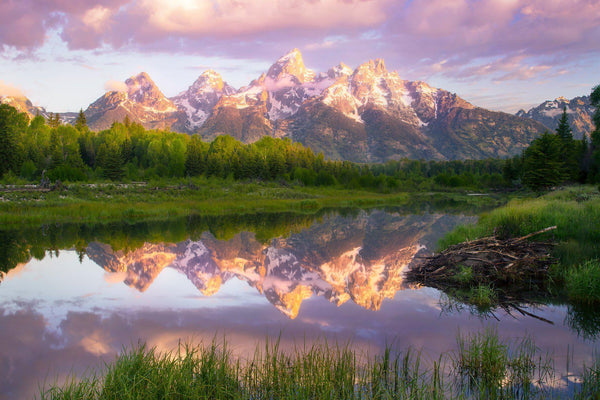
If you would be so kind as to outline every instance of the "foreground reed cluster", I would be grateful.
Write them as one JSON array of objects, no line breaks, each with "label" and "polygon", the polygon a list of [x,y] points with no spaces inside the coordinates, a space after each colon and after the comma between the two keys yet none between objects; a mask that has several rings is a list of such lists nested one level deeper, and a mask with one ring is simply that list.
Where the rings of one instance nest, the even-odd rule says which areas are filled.
[{"label": "foreground reed cluster", "polygon": [[301,346],[289,353],[280,349],[278,341],[267,343],[246,360],[234,357],[225,342],[221,345],[214,342],[207,346],[180,345],[177,351],[165,353],[140,345],[124,350],[113,362],[106,365],[103,371],[41,389],[40,399],[409,399],[424,399],[585,398],[598,398],[600,394],[600,365],[597,361],[592,367],[583,367],[581,384],[574,384],[557,377],[549,357],[541,355],[532,340],[527,338],[512,344],[502,341],[494,330],[489,329],[483,333],[457,336],[458,350],[432,360],[416,351],[395,352],[388,346],[381,355],[370,357],[346,346],[332,345],[326,342]]}]

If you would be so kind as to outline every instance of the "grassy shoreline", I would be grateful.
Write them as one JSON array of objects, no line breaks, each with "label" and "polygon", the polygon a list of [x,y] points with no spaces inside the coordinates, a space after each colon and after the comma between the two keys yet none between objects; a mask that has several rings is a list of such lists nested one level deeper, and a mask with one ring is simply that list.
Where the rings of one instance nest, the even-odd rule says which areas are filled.
[{"label": "grassy shoreline", "polygon": [[480,196],[469,196],[463,192],[435,192],[419,193],[402,192],[387,194],[343,189],[290,186],[270,182],[256,183],[242,183],[211,179],[204,179],[174,186],[143,184],[104,184],[98,185],[72,184],[61,190],[42,192],[25,187],[0,188],[0,223],[5,227],[61,222],[100,222],[168,219],[195,214],[207,215],[244,214],[267,212],[290,212],[309,213],[328,208],[366,208],[396,206],[418,211],[448,208],[462,211],[490,209],[506,202],[507,196],[503,194]]},{"label": "grassy shoreline", "polygon": [[381,355],[368,355],[351,348],[350,344],[342,345],[320,341],[311,345],[303,344],[288,352],[281,350],[278,341],[265,343],[265,347],[258,347],[252,357],[244,358],[233,354],[225,340],[219,345],[215,340],[209,345],[181,345],[174,351],[162,353],[143,344],[124,349],[112,362],[105,364],[104,368],[79,377],[73,377],[64,384],[52,384],[39,389],[41,399],[221,399],[495,399],[505,398],[529,399],[562,398],[566,395],[575,398],[597,398],[600,394],[600,365],[598,359],[589,366],[578,366],[581,379],[578,385],[557,374],[549,355],[542,354],[530,337],[514,341],[500,339],[496,331],[489,328],[482,332],[457,336],[457,350],[441,354],[436,359],[411,348],[399,351],[387,345]]},{"label": "grassy shoreline", "polygon": [[[520,237],[556,225],[556,229],[544,234],[536,236],[534,240],[550,240],[557,243],[551,254],[558,260],[549,270],[547,278],[549,294],[554,297],[567,298],[571,303],[588,306],[600,304],[600,194],[596,188],[591,186],[570,186],[535,198],[513,199],[503,206],[481,215],[476,224],[460,226],[445,236],[439,243],[439,249],[445,249],[452,245],[494,235],[501,238]],[[494,288],[479,280],[477,289],[481,289],[482,282],[488,294],[482,299],[474,299],[473,304],[489,307],[494,301]],[[468,292],[462,299],[469,298]]]}]

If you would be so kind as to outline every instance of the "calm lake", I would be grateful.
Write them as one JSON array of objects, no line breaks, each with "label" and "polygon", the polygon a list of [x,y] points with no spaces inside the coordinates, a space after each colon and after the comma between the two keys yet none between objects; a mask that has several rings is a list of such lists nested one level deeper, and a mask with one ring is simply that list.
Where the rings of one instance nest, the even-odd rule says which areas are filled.
[{"label": "calm lake", "polygon": [[408,286],[402,277],[408,265],[431,253],[440,237],[457,225],[476,221],[473,216],[426,212],[414,215],[388,210],[329,211],[316,215],[277,214],[217,217],[193,217],[167,222],[96,225],[54,225],[20,231],[0,231],[0,271],[4,271],[0,286],[0,399],[34,398],[40,385],[63,381],[69,374],[90,371],[113,359],[123,347],[145,342],[162,350],[172,350],[181,342],[209,342],[225,338],[237,355],[251,354],[267,338],[279,338],[284,348],[316,339],[347,344],[375,355],[389,342],[401,349],[417,348],[430,359],[455,350],[457,333],[479,332],[494,326],[502,338],[509,340],[532,336],[541,352],[551,354],[560,377],[558,385],[568,386],[584,363],[590,366],[600,346],[597,336],[600,317],[563,305],[523,306],[527,311],[543,319],[497,310],[483,315],[452,301],[438,290]]}]

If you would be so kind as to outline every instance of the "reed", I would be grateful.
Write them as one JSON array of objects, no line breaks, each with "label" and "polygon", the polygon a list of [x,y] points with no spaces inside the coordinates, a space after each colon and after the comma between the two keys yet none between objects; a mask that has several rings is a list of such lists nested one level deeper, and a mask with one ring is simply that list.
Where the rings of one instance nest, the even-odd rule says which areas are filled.
[{"label": "reed", "polygon": [[[353,349],[350,343],[341,345],[324,340],[309,345],[305,343],[289,351],[281,350],[278,339],[268,341],[246,360],[233,356],[226,343],[217,344],[216,340],[205,346],[180,345],[176,351],[161,353],[142,344],[124,350],[100,372],[69,380],[62,385],[51,385],[40,390],[40,399],[304,399],[497,399],[501,398],[532,399],[558,398],[566,394],[553,388],[557,380],[550,357],[541,354],[530,337],[510,343],[499,338],[495,330],[489,328],[483,332],[467,335],[457,334],[457,351],[442,354],[434,360],[415,350],[396,351],[392,346],[387,346],[380,355],[372,356]],[[591,367],[582,369],[582,382],[570,392],[579,398],[597,398],[600,394],[600,370],[597,362]]]},{"label": "reed", "polygon": [[587,305],[595,305],[600,304],[600,260],[596,259],[587,261],[582,264],[567,271],[565,275],[565,287],[569,300],[575,303]]}]

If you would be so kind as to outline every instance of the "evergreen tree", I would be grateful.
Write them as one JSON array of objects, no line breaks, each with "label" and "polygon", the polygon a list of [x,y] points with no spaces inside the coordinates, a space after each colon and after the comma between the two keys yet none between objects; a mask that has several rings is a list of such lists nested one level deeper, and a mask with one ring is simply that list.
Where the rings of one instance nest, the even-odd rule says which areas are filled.
[{"label": "evergreen tree", "polygon": [[591,135],[591,144],[590,148],[591,158],[589,178],[592,182],[600,182],[600,85],[595,86],[593,89],[590,98],[591,105],[596,108],[592,118],[595,125],[595,129]]},{"label": "evergreen tree", "polygon": [[573,140],[572,130],[569,124],[568,119],[567,109],[568,108],[564,107],[563,112],[556,131],[557,135],[565,142],[569,142]]},{"label": "evergreen tree", "polygon": [[97,163],[102,169],[103,174],[105,177],[115,181],[123,178],[124,174],[124,166],[121,153],[120,148],[117,144],[113,143],[105,144],[107,143],[102,143],[99,148],[98,152]]},{"label": "evergreen tree", "polygon": [[58,132],[55,128],[51,133],[50,143],[51,167],[55,168],[63,164],[64,161],[63,146],[61,139],[59,136]]},{"label": "evergreen tree", "polygon": [[534,140],[529,147],[525,150],[523,160],[523,183],[533,190],[541,190],[548,189],[563,182],[565,178],[563,152],[563,147],[561,139],[556,135],[550,134],[547,132],[540,137]]},{"label": "evergreen tree", "polygon": [[562,116],[559,121],[559,124],[556,130],[557,135],[562,141],[564,165],[566,177],[565,178],[571,181],[575,181],[579,180],[580,170],[580,163],[581,155],[580,153],[581,143],[573,141],[572,130],[568,121],[568,116],[566,107],[564,107]]},{"label": "evergreen tree", "polygon": [[61,125],[60,117],[59,113],[53,114],[55,113],[50,113],[46,124],[52,128],[56,128]]},{"label": "evergreen tree", "polygon": [[600,131],[600,85],[596,85],[598,86],[594,87],[590,96],[591,105],[595,107],[597,107],[593,116],[593,120],[595,125],[596,131]]},{"label": "evergreen tree", "polygon": [[84,131],[88,129],[86,116],[85,115],[82,109],[80,109],[78,116],[75,123],[75,128],[79,130],[80,131]]}]

